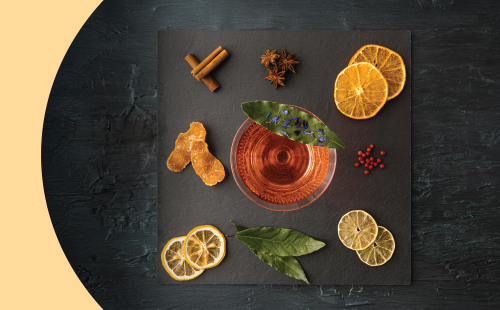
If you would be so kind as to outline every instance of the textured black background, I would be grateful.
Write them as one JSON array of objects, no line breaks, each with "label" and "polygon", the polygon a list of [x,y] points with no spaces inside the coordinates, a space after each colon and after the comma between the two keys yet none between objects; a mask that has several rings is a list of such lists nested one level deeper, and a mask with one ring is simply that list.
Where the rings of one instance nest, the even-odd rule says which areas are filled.
[{"label": "textured black background", "polygon": [[[49,101],[44,125],[42,149],[42,168],[47,202],[55,230],[69,261],[85,286],[104,309],[321,309],[325,308],[418,309],[497,309],[500,305],[500,246],[498,180],[500,131],[498,127],[500,80],[500,1],[423,0],[407,1],[390,0],[356,1],[303,1],[252,1],[195,1],[104,1],[82,28],[65,57],[55,81]],[[156,96],[156,55],[157,31],[162,29],[213,30],[249,29],[305,30],[325,29],[346,30],[412,30],[412,286],[162,286],[156,284],[156,131],[157,119]]]},{"label": "textured black background", "polygon": [[[411,33],[407,31],[259,31],[160,31],[158,38],[158,179],[157,216],[158,228],[157,267],[158,283],[193,284],[297,284],[304,283],[276,272],[257,258],[244,244],[234,238],[227,238],[227,253],[219,268],[213,268],[194,280],[181,282],[173,280],[161,266],[161,251],[171,238],[186,234],[194,227],[205,224],[215,225],[225,235],[233,235],[236,231],[230,220],[248,227],[272,226],[293,228],[325,242],[326,246],[319,251],[298,258],[311,284],[411,284],[411,123],[410,80],[398,96],[386,104],[376,117],[362,121],[350,119],[339,112],[333,102],[333,86],[338,73],[344,69],[353,55],[361,46],[371,43],[390,47],[398,52],[404,60],[408,76],[411,76]],[[230,152],[233,139],[239,127],[248,117],[241,109],[240,103],[256,99],[262,99],[300,106],[314,113],[341,138],[350,152],[337,151],[337,166],[331,183],[320,198],[304,208],[290,212],[277,212],[260,207],[245,196],[234,181],[230,166]],[[389,229],[395,237],[397,249],[389,262],[382,267],[373,268],[361,263],[355,253],[344,246],[338,238],[337,227],[340,219],[345,213],[359,209],[365,210],[375,218],[378,224]],[[179,131],[186,131],[192,121],[199,121],[206,127],[208,148],[226,167],[226,179],[216,186],[208,187],[199,178],[190,164],[182,173],[173,173],[164,165],[175,144]],[[198,83],[190,74],[190,67],[183,59],[190,52],[200,55],[208,55],[219,43],[232,55],[212,74],[222,86],[215,94],[210,93],[203,83]],[[295,65],[296,73],[285,74],[285,86],[277,89],[263,78],[268,75],[259,57],[272,46],[281,47],[294,52],[300,63]],[[372,142],[388,152],[384,159],[387,168],[383,171],[376,168],[367,178],[363,169],[354,167],[360,149],[366,149]]]}]

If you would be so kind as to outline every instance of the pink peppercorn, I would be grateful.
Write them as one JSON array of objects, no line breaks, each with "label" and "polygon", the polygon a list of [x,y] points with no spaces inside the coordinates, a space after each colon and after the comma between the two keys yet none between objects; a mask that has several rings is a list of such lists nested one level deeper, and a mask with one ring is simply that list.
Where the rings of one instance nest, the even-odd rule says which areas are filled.
[{"label": "pink peppercorn", "polygon": [[361,155],[363,152],[362,151],[358,151],[358,155]]},{"label": "pink peppercorn", "polygon": [[370,152],[366,152],[365,155],[368,156],[370,155]]},{"label": "pink peppercorn", "polygon": [[377,167],[378,165],[379,164],[375,162],[374,164],[373,162],[373,166]]},{"label": "pink peppercorn", "polygon": [[381,155],[383,156],[387,153],[385,151],[381,151],[380,154]]},{"label": "pink peppercorn", "polygon": [[365,170],[365,175],[368,175],[370,173],[369,170]]},{"label": "pink peppercorn", "polygon": [[372,165],[368,165],[370,166],[368,167],[370,170],[374,168],[373,167]]},{"label": "pink peppercorn", "polygon": [[370,161],[373,162],[374,160],[374,158],[372,157],[370,157]]},{"label": "pink peppercorn", "polygon": [[355,163],[355,166],[358,167],[361,165],[359,163]]},{"label": "pink peppercorn", "polygon": [[374,144],[371,144],[370,147],[372,149],[375,147]]},{"label": "pink peppercorn", "polygon": [[367,148],[367,152],[371,152],[372,149],[371,148]]},{"label": "pink peppercorn", "polygon": [[383,165],[382,163],[380,166],[380,169],[384,169],[385,167],[384,163]]},{"label": "pink peppercorn", "polygon": [[377,159],[377,163],[379,163],[383,161],[381,160],[383,159],[379,158]]}]

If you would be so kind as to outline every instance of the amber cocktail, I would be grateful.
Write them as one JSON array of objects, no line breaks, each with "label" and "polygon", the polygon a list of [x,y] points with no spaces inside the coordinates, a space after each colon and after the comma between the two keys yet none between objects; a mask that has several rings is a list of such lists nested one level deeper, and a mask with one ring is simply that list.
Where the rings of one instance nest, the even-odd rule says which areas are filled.
[{"label": "amber cocktail", "polygon": [[309,204],[315,200],[325,191],[332,179],[336,163],[336,150],[324,147],[307,145],[275,134],[249,119],[247,119],[240,128],[234,139],[231,151],[231,167],[236,181],[241,190],[254,202],[266,208],[279,211],[285,211],[296,210]]}]

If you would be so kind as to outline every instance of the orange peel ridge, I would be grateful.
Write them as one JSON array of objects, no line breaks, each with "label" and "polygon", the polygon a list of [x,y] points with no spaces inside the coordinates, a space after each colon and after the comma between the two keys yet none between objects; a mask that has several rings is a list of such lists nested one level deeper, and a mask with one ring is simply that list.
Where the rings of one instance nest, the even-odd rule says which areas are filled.
[{"label": "orange peel ridge", "polygon": [[175,143],[175,147],[167,160],[166,166],[172,171],[177,172],[181,171],[191,162],[191,144],[194,139],[204,141],[206,135],[206,131],[204,127],[201,123],[197,122],[190,123],[190,129],[185,133],[180,133]]},{"label": "orange peel ridge", "polygon": [[200,139],[194,139],[191,143],[191,161],[193,165],[194,170],[200,177],[206,185],[212,186],[223,180],[225,176],[224,168],[221,162],[209,152],[208,147],[204,140]]}]

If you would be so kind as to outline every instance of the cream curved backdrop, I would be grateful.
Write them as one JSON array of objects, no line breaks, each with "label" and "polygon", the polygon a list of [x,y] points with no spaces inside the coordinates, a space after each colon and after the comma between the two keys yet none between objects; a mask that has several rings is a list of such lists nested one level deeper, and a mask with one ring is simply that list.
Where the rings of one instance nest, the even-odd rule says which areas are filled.
[{"label": "cream curved backdrop", "polygon": [[46,204],[42,185],[41,164],[41,138],[44,114],[51,87],[58,69],[65,54],[74,38],[84,23],[101,2],[96,0],[29,0],[25,1],[4,1],[0,13],[0,52],[2,63],[0,71],[1,107],[1,153],[2,170],[0,179],[1,185],[1,231],[2,249],[1,261],[2,267],[0,309],[101,309],[82,285],[66,259],[54,232]]}]

